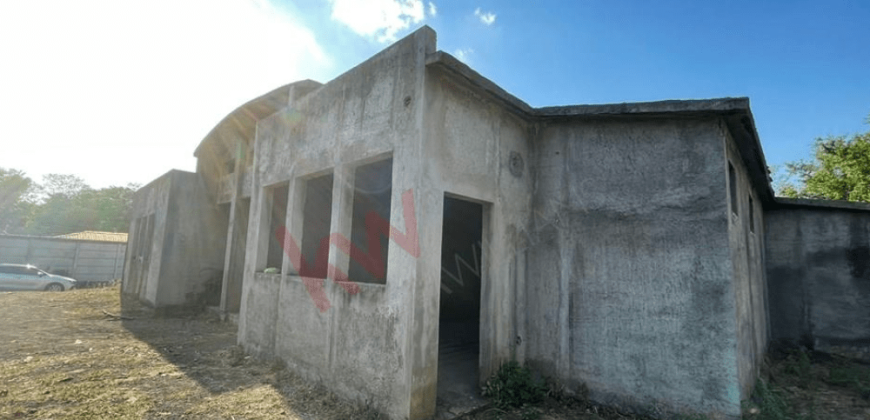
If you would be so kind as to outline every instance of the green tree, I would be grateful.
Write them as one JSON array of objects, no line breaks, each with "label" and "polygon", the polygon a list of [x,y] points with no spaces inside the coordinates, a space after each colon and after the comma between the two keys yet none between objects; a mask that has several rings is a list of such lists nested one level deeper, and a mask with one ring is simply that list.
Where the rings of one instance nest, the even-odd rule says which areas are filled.
[{"label": "green tree", "polygon": [[32,199],[34,184],[31,179],[26,176],[24,172],[17,170],[0,168],[0,233],[7,234],[22,233],[27,219],[32,210],[33,206]]},{"label": "green tree", "polygon": [[816,139],[814,146],[814,159],[810,161],[803,160],[785,164],[789,178],[797,177],[797,184],[785,179],[777,188],[778,195],[795,198],[809,198],[863,202],[870,202],[870,130],[868,132],[854,135],[850,138],[843,136],[834,136]]}]

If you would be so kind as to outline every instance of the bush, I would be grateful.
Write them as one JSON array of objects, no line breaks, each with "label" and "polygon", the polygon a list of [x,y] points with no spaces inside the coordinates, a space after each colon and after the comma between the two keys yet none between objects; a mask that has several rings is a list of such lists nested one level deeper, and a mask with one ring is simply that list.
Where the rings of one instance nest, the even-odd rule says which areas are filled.
[{"label": "bush", "polygon": [[527,404],[535,404],[541,402],[547,393],[544,385],[534,380],[529,369],[515,361],[511,361],[502,365],[496,374],[487,381],[484,387],[483,395],[492,399],[495,406],[503,409],[520,407]]}]

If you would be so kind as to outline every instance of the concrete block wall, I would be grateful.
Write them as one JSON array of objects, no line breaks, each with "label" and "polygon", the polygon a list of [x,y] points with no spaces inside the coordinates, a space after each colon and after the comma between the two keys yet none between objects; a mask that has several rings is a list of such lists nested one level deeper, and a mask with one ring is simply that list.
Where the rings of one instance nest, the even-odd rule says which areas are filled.
[{"label": "concrete block wall", "polygon": [[824,351],[832,351],[870,360],[870,206],[848,203],[779,199],[781,205],[766,212],[766,264],[769,287],[772,338]]}]

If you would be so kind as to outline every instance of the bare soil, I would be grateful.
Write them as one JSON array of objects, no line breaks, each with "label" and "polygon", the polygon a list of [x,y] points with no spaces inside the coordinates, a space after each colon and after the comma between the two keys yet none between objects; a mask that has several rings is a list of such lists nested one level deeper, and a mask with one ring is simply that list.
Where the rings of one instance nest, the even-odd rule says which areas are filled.
[{"label": "bare soil", "polygon": [[358,404],[344,401],[320,388],[307,383],[278,364],[249,358],[236,344],[236,326],[205,317],[155,318],[149,310],[133,302],[125,302],[123,312],[117,287],[77,290],[62,293],[34,292],[0,293],[0,410],[0,419],[270,419],[380,419],[377,413]]},{"label": "bare soil", "polygon": [[[306,382],[277,363],[250,358],[236,344],[236,326],[202,315],[173,318],[155,317],[150,309],[126,300],[122,308],[118,286],[58,293],[38,292],[0,293],[0,419],[321,419],[379,419],[383,416],[359,403],[346,401],[319,387]],[[753,399],[747,403],[745,419],[870,419],[870,367],[855,360],[797,349],[780,349],[771,353]],[[647,420],[644,416],[594,404],[586,399],[552,395],[537,406],[511,410],[485,408],[465,417],[469,419],[528,419]],[[683,415],[683,420],[701,420],[705,417]]]}]

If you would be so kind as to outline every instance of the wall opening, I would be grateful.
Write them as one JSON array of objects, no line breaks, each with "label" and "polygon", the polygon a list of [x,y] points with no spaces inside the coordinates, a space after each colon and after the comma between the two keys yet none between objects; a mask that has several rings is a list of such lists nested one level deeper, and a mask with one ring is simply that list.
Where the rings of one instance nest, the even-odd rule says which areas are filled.
[{"label": "wall opening", "polygon": [[303,274],[308,277],[327,278],[328,255],[329,249],[328,244],[323,250],[319,249],[324,240],[329,237],[332,210],[333,174],[325,175],[310,179],[305,182],[305,198],[302,222],[303,226],[302,231],[301,247],[302,257],[309,271]]},{"label": "wall opening", "polygon": [[280,230],[286,229],[286,220],[289,183],[284,183],[267,188],[271,198],[270,221],[268,234],[269,242],[265,269],[277,269],[279,273],[282,268],[283,258],[283,244],[280,242],[276,233]]},{"label": "wall opening", "polygon": [[[356,258],[352,257],[349,265],[348,276],[351,281],[357,282],[386,284],[389,237],[380,233],[377,225],[383,221],[389,224],[392,189],[392,158],[384,160],[360,166],[355,169],[351,232],[351,241],[363,253]],[[378,249],[370,249],[368,241],[370,236],[378,239],[372,245]]]},{"label": "wall opening", "polygon": [[729,186],[730,200],[731,210],[734,215],[738,215],[738,207],[737,188],[737,184],[736,173],[733,166],[729,161],[728,168],[729,182]]},{"label": "wall opening", "polygon": [[482,242],[483,206],[477,203],[445,196],[442,231],[441,264],[441,283],[439,317],[438,379],[437,394],[440,403],[449,406],[466,406],[479,400],[480,309],[481,297],[481,264],[483,255]]}]

